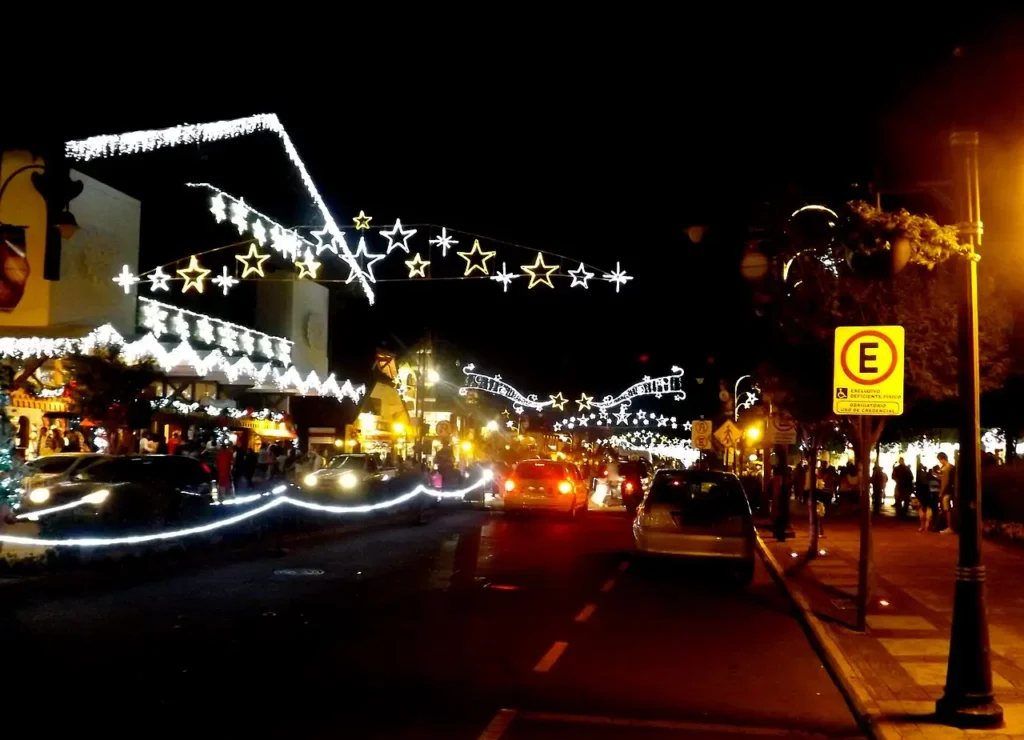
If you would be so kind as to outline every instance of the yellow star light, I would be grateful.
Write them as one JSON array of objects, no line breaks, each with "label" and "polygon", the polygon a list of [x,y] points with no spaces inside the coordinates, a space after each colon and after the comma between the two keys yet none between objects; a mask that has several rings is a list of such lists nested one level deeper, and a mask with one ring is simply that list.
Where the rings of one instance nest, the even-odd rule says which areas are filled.
[{"label": "yellow star light", "polygon": [[361,210],[358,216],[353,218],[356,230],[368,230],[370,227],[370,221],[374,217],[366,216],[363,210]]},{"label": "yellow star light", "polygon": [[420,277],[426,277],[425,272],[426,267],[430,265],[430,261],[426,261],[422,259],[421,255],[417,253],[411,260],[404,261],[409,268],[409,278]]},{"label": "yellow star light", "polygon": [[299,272],[298,279],[309,278],[315,280],[317,276],[317,272],[323,264],[315,260],[311,250],[307,248],[303,260],[296,262]]},{"label": "yellow star light", "polygon": [[[256,242],[250,244],[248,255],[236,255],[236,259],[242,263],[243,269],[242,279],[246,278],[251,274],[255,273],[259,277],[265,277],[263,270],[263,263],[270,258],[270,254],[259,254]],[[252,259],[255,263],[250,262]]]},{"label": "yellow star light", "polygon": [[589,396],[583,392],[580,399],[575,402],[578,404],[579,411],[587,410],[592,408],[593,397]]},{"label": "yellow star light", "polygon": [[196,256],[192,255],[187,269],[180,269],[176,270],[177,274],[184,280],[183,293],[187,292],[190,288],[194,288],[198,293],[204,293],[204,281],[211,271],[201,267]]},{"label": "yellow star light", "polygon": [[564,410],[565,405],[568,401],[561,392],[554,395],[550,395],[549,397],[551,400],[553,409]]},{"label": "yellow star light", "polygon": [[[525,274],[529,275],[530,279],[528,289],[532,289],[535,285],[542,284],[554,289],[554,286],[551,280],[551,275],[559,269],[561,265],[548,265],[544,263],[542,253],[539,251],[534,265],[525,265],[521,266]],[[543,270],[544,275],[537,275]]]},{"label": "yellow star light", "polygon": [[[464,259],[466,263],[466,268],[463,276],[469,276],[473,270],[478,269],[484,274],[488,275],[487,261],[497,255],[495,251],[486,252],[482,251],[478,238],[474,242],[470,251],[466,252],[457,252],[458,256]],[[478,253],[481,257],[480,263],[474,263],[473,256]]]}]

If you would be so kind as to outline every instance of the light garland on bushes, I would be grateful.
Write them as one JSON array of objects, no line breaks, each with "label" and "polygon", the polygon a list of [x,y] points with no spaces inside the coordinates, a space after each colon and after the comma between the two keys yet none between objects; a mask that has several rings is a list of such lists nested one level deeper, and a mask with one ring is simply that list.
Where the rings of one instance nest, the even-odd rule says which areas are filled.
[{"label": "light garland on bushes", "polygon": [[[77,161],[87,161],[95,159],[132,154],[185,145],[195,145],[231,139],[262,132],[273,132],[280,140],[288,157],[299,174],[308,194],[321,214],[325,228],[339,247],[346,262],[354,264],[353,256],[344,242],[342,233],[280,120],[276,114],[262,114],[244,118],[200,124],[185,124],[165,129],[136,131],[122,134],[96,136],[81,140],[67,142],[64,147],[68,158]],[[363,274],[357,276],[368,301],[372,304],[375,298],[372,287]]]},{"label": "light garland on bushes", "polygon": [[170,408],[174,411],[183,415],[204,415],[216,418],[225,417],[236,420],[243,419],[250,419],[258,421],[270,421],[279,423],[285,420],[286,414],[267,408],[252,411],[230,407],[222,408],[211,405],[204,405],[198,402],[187,403],[178,399],[162,398],[151,400],[151,407],[155,410],[162,410]]}]

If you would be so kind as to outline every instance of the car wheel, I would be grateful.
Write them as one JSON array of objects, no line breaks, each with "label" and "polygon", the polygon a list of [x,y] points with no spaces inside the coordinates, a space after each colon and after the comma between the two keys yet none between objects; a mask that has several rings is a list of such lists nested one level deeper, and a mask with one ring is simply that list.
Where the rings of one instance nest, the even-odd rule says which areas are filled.
[{"label": "car wheel", "polygon": [[749,586],[753,580],[755,571],[755,563],[751,560],[745,561],[733,567],[733,578],[737,585],[744,587]]}]

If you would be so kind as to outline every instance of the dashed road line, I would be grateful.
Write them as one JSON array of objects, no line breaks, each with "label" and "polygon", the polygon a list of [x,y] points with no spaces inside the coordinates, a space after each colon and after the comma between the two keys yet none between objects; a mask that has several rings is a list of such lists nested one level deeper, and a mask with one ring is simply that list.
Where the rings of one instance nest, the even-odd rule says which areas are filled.
[{"label": "dashed road line", "polygon": [[609,578],[603,584],[600,589],[602,593],[606,593],[613,589],[615,585],[615,578]]},{"label": "dashed road line", "polygon": [[546,673],[552,668],[567,647],[568,642],[556,641],[548,651],[534,667],[533,671]]},{"label": "dashed road line", "polygon": [[595,611],[597,607],[596,604],[591,603],[585,605],[579,613],[575,616],[574,622],[581,623],[588,621]]},{"label": "dashed road line", "polygon": [[515,718],[517,714],[516,710],[510,709],[500,709],[484,730],[479,736],[478,740],[498,740],[505,732]]}]

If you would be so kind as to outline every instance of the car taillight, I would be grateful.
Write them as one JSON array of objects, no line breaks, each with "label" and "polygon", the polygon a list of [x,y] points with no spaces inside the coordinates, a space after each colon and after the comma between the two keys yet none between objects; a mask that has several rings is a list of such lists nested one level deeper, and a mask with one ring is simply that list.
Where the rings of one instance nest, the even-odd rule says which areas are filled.
[{"label": "car taillight", "polygon": [[515,482],[511,479],[505,480],[504,488],[506,492],[510,492],[514,491],[515,487]]},{"label": "car taillight", "polygon": [[625,491],[630,493],[634,490],[634,486],[632,482],[626,482],[625,485]]},{"label": "car taillight", "polygon": [[561,494],[568,494],[573,492],[573,486],[571,482],[567,481],[563,481],[558,484],[558,489]]},{"label": "car taillight", "polygon": [[207,474],[211,474],[212,476],[212,470],[208,464],[204,462],[201,463],[202,468]]}]

